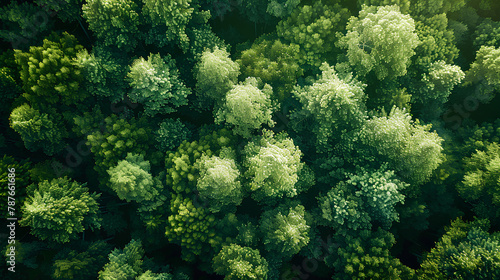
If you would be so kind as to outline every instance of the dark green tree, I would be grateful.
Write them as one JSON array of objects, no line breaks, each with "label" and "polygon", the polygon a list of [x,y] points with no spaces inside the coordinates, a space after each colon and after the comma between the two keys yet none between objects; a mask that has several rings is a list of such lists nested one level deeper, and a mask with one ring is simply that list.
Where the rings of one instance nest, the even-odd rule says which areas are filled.
[{"label": "dark green tree", "polygon": [[254,279],[258,279],[267,280],[268,264],[266,260],[262,258],[258,250],[247,247],[244,247],[234,244],[223,247],[221,251],[214,257],[212,266],[215,272],[220,275],[225,275],[225,280],[236,279],[243,279],[247,280]]},{"label": "dark green tree", "polygon": [[143,263],[144,251],[140,240],[131,240],[124,248],[123,250],[119,249],[114,249],[109,255],[109,261],[103,268],[99,273],[99,280],[124,280],[135,279],[135,277],[139,276],[143,271],[142,267]]}]

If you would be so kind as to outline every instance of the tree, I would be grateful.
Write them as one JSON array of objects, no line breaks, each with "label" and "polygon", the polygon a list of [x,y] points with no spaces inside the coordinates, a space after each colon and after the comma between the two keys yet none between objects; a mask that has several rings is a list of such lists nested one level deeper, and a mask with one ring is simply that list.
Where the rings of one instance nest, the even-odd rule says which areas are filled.
[{"label": "tree", "polygon": [[488,234],[489,224],[489,220],[476,220],[472,222],[466,222],[460,219],[456,219],[451,224],[432,250],[425,257],[419,271],[419,279],[495,279],[500,277],[500,242],[498,234]]},{"label": "tree", "polygon": [[271,205],[280,201],[284,196],[289,197],[293,197],[297,195],[297,190],[298,174],[302,169],[304,164],[300,161],[302,154],[298,147],[294,145],[293,140],[288,138],[286,134],[280,134],[274,138],[272,133],[265,132],[264,137],[249,143],[244,149],[245,159],[244,165],[247,169],[245,176],[249,181],[249,188],[252,193],[252,198],[260,202]]},{"label": "tree", "polygon": [[289,258],[296,254],[305,246],[309,243],[310,239],[309,234],[310,226],[306,220],[306,214],[305,209],[302,205],[296,204],[295,206],[291,204],[289,205],[284,204],[272,210],[268,210],[262,214],[260,222],[260,228],[263,238],[263,242],[267,251],[273,254],[278,254],[276,258]]},{"label": "tree", "polygon": [[49,12],[56,12],[58,17],[64,22],[70,22],[76,20],[81,17],[81,12],[82,0],[36,0],[35,3],[46,11]]},{"label": "tree", "polygon": [[184,123],[179,119],[167,119],[160,123],[158,130],[155,131],[156,144],[155,145],[158,150],[162,152],[172,151],[173,150],[180,146],[181,143],[186,140],[190,140],[192,133]]},{"label": "tree", "polygon": [[412,1],[411,3],[410,10],[412,14],[416,15],[429,16],[437,14],[448,13],[457,11],[461,9],[466,4],[467,0],[425,0],[423,1]]},{"label": "tree", "polygon": [[144,252],[142,245],[140,240],[131,240],[124,248],[123,250],[119,249],[114,249],[109,255],[109,261],[103,268],[99,273],[99,280],[124,280],[133,279],[138,276],[143,272],[142,268]]},{"label": "tree", "polygon": [[264,258],[262,258],[258,250],[255,250],[248,247],[244,247],[234,244],[224,246],[220,252],[214,257],[212,265],[215,272],[220,275],[225,275],[225,279],[243,279],[247,280],[254,279],[260,279],[267,280],[268,264]]},{"label": "tree", "polygon": [[415,186],[424,183],[431,175],[433,170],[437,168],[442,161],[442,151],[441,142],[443,141],[436,132],[429,132],[431,125],[420,125],[418,121],[414,122],[408,114],[397,108],[393,108],[388,116],[374,117],[366,121],[360,132],[360,142],[367,146],[367,152],[374,157],[383,157],[378,159],[389,163],[389,168],[394,170],[408,182]]},{"label": "tree", "polygon": [[86,183],[80,184],[65,177],[42,182],[38,184],[34,193],[27,198],[22,209],[23,216],[19,223],[23,226],[30,226],[32,234],[43,240],[47,240],[59,243],[66,243],[73,239],[77,238],[77,234],[82,232],[86,229],[96,230],[100,228],[99,205],[97,201],[101,195],[96,193],[90,194],[87,187],[85,187]]},{"label": "tree", "polygon": [[19,133],[27,149],[34,151],[42,149],[45,154],[52,155],[62,150],[64,146],[63,138],[67,136],[67,132],[60,126],[61,120],[61,116],[56,113],[49,115],[41,112],[33,108],[27,104],[23,104],[12,111],[10,118],[10,127]]},{"label": "tree", "polygon": [[350,15],[348,9],[344,8],[334,1],[323,0],[321,1],[314,1],[314,5],[306,5],[296,8],[289,17],[278,23],[277,30],[278,36],[293,44],[300,46],[299,64],[308,64],[314,68],[319,67],[323,62],[332,60],[336,51],[335,47],[336,33],[345,31],[345,25]]},{"label": "tree", "polygon": [[187,104],[187,97],[191,92],[183,83],[179,78],[179,74],[175,65],[175,61],[169,56],[163,58],[158,54],[149,54],[147,61],[142,57],[134,61],[130,67],[130,71],[127,75],[128,80],[133,92],[128,95],[133,102],[138,102],[144,104],[145,108],[145,113],[149,116],[153,116],[159,113],[162,114],[175,112],[177,107]]},{"label": "tree", "polygon": [[112,0],[108,1],[98,0],[88,0],[82,7],[83,13],[83,17],[88,22],[90,30],[92,30],[98,39],[103,42],[105,46],[114,46],[126,51],[132,51],[138,43],[141,33],[139,32],[140,18],[137,4],[132,0]]},{"label": "tree", "polygon": [[363,8],[363,5],[370,6],[380,6],[397,5],[400,9],[401,13],[406,14],[408,14],[410,10],[410,0],[358,0],[357,3],[359,8]]},{"label": "tree", "polygon": [[254,78],[247,78],[244,83],[239,84],[229,91],[226,96],[225,101],[217,112],[215,122],[220,123],[225,122],[234,127],[234,133],[247,138],[251,137],[252,132],[260,128],[264,124],[274,127],[274,122],[272,119],[272,114],[275,109],[271,100],[272,88],[268,84],[264,85],[262,89],[258,89],[258,81]]},{"label": "tree", "polygon": [[302,70],[297,62],[299,59],[299,46],[294,44],[287,45],[278,40],[272,41],[264,39],[259,43],[255,42],[250,49],[246,50],[241,53],[241,58],[237,60],[242,70],[242,74],[246,77],[253,77],[260,78],[263,82],[271,85],[279,99],[283,99],[287,97],[297,82],[297,78],[302,75]]},{"label": "tree", "polygon": [[149,29],[146,38],[146,43],[151,44],[156,44],[162,47],[167,42],[178,41],[182,48],[186,48],[189,41],[189,39],[185,32],[186,27],[192,16],[194,8],[190,7],[191,0],[174,1],[164,0],[157,1],[151,0],[142,0],[143,4],[143,15],[145,15],[147,23],[151,24],[153,28]]},{"label": "tree", "polygon": [[338,45],[342,48],[347,50],[347,57],[350,63],[356,70],[359,75],[365,75],[373,70],[379,80],[389,79],[405,75],[411,57],[415,54],[414,49],[420,43],[417,35],[415,32],[415,22],[409,15],[405,15],[400,12],[398,6],[369,7],[364,6],[357,17],[351,17],[347,25],[347,34],[339,39]]},{"label": "tree", "polygon": [[500,174],[500,145],[494,142],[486,146],[485,151],[478,150],[469,158],[464,158],[464,168],[465,173],[462,182],[456,186],[462,198],[473,205],[474,212],[481,218],[490,218],[494,222],[500,215],[500,211],[496,210],[500,202],[500,188],[499,184]]},{"label": "tree", "polygon": [[144,160],[144,156],[130,153],[128,153],[126,158],[118,162],[116,166],[111,168],[107,171],[110,176],[109,180],[111,187],[117,194],[119,198],[128,202],[133,201],[140,203],[144,200],[152,200],[154,196],[158,196],[158,192],[155,188],[152,176],[150,172],[150,165],[149,161]]},{"label": "tree", "polygon": [[314,121],[313,127],[303,128],[308,130],[312,129],[316,138],[316,151],[321,152],[331,150],[335,142],[339,141],[342,135],[346,135],[351,131],[358,129],[366,119],[366,110],[364,104],[365,98],[364,91],[364,85],[349,76],[343,77],[338,74],[334,68],[325,63],[321,67],[322,74],[316,82],[312,85],[301,88],[297,87],[293,93],[296,98],[301,102],[305,116],[311,116]]},{"label": "tree", "polygon": [[237,83],[238,75],[240,74],[240,70],[238,64],[229,58],[229,53],[225,50],[217,47],[212,51],[208,50],[204,51],[198,64],[195,69],[197,94],[202,97],[208,98],[218,103],[222,103],[226,94]]},{"label": "tree", "polygon": [[491,46],[496,48],[500,47],[500,22],[491,20],[490,18],[486,18],[478,25],[476,30],[474,34],[474,45],[478,50],[482,46]]},{"label": "tree", "polygon": [[[0,160],[0,201],[4,204],[0,205],[1,216],[7,218],[10,216],[9,211],[9,207],[15,209],[19,209],[19,205],[23,205],[26,197],[26,187],[30,182],[29,173],[31,163],[28,158],[17,162],[12,156],[4,155]],[[14,206],[11,201],[7,197],[15,197]],[[14,170],[13,175],[8,175],[12,169]],[[18,213],[14,213],[16,217]],[[11,187],[14,182],[13,187]]]},{"label": "tree", "polygon": [[42,38],[48,35],[54,24],[54,23],[45,13],[41,18],[39,8],[33,4],[26,2],[19,4],[15,1],[11,1],[10,4],[0,8],[0,19],[4,24],[0,32],[0,37],[11,44],[13,49],[27,50],[31,46],[38,45]]},{"label": "tree", "polygon": [[360,231],[358,235],[354,236],[340,237],[339,240],[342,245],[332,255],[328,256],[326,262],[332,265],[335,269],[334,279],[414,279],[414,271],[401,263],[397,258],[393,257],[389,251],[396,241],[393,235],[388,231],[378,228],[375,232],[364,230]]},{"label": "tree", "polygon": [[399,216],[395,208],[397,204],[404,203],[404,196],[402,192],[408,185],[395,178],[394,171],[388,169],[384,166],[378,170],[361,169],[355,174],[349,175],[349,180],[341,182],[334,187],[325,195],[318,198],[322,216],[327,222],[323,223],[333,228],[339,234],[346,235],[361,230],[370,230],[373,225],[381,226],[385,229],[389,229],[394,221],[399,221]]},{"label": "tree", "polygon": [[283,18],[291,14],[294,10],[300,3],[300,0],[269,0],[268,3],[266,12],[269,14],[279,18]]},{"label": "tree", "polygon": [[16,62],[21,68],[21,78],[25,92],[24,97],[37,109],[46,104],[62,103],[66,105],[74,104],[81,101],[87,97],[81,90],[80,85],[83,79],[80,68],[74,64],[73,60],[79,51],[83,49],[83,46],[79,45],[76,38],[65,31],[61,36],[54,33],[46,39],[44,39],[42,46],[31,46],[28,52],[23,52],[19,50],[15,50],[15,56]]},{"label": "tree", "polygon": [[[233,208],[241,203],[243,195],[240,180],[239,181],[240,173],[234,159],[229,155],[222,157],[202,155],[202,157],[195,162],[195,167],[201,171],[197,183],[197,189],[199,192],[201,198],[207,200],[209,209],[213,212],[217,212],[221,211],[225,213],[229,212],[229,209]],[[231,151],[226,152],[220,152],[223,154],[231,153]]]},{"label": "tree", "polygon": [[489,94],[495,90],[500,89],[500,76],[499,72],[500,66],[500,60],[498,59],[500,56],[500,48],[496,48],[491,46],[482,46],[477,52],[475,61],[471,65],[470,69],[466,73],[466,84],[478,83],[479,89],[482,94]]}]

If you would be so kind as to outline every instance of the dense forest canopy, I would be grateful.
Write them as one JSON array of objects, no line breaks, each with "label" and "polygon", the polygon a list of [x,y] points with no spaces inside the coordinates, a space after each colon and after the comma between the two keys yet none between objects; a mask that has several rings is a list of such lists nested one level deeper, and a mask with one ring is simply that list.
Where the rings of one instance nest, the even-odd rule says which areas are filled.
[{"label": "dense forest canopy", "polygon": [[146,280],[175,279],[500,279],[500,96],[500,2],[495,0],[49,0],[11,1],[0,5],[0,153],[0,214],[5,222],[1,238],[4,261],[0,279],[55,279]]}]

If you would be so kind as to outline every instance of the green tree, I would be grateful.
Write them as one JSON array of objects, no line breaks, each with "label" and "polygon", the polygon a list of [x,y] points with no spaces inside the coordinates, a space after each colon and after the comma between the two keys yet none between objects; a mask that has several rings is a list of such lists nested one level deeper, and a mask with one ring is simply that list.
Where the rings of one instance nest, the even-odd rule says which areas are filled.
[{"label": "green tree", "polygon": [[400,12],[398,6],[385,6],[379,7],[369,6],[364,6],[357,17],[351,17],[347,25],[347,34],[339,39],[338,43],[340,47],[347,50],[347,55],[349,62],[356,70],[358,74],[364,75],[373,70],[379,80],[389,79],[405,75],[411,58],[415,53],[414,49],[420,42],[415,31],[415,22],[409,15],[405,15]]},{"label": "green tree", "polygon": [[310,239],[309,235],[310,227],[306,219],[306,209],[301,205],[288,205],[284,204],[277,208],[264,212],[261,217],[260,224],[260,228],[263,238],[263,242],[267,251],[271,252],[273,254],[279,254],[278,258],[289,258],[296,254],[305,246],[309,243]]},{"label": "green tree", "polygon": [[22,209],[23,214],[22,219],[18,222],[23,226],[30,226],[32,234],[43,240],[53,241],[59,243],[66,243],[73,239],[77,238],[77,234],[82,232],[86,229],[94,230],[100,228],[99,205],[97,202],[101,194],[90,194],[87,187],[85,187],[86,183],[80,184],[65,177],[42,182],[38,184],[34,193],[27,198]]},{"label": "green tree", "polygon": [[363,5],[370,6],[380,6],[397,5],[400,9],[401,13],[408,14],[410,10],[410,0],[359,0],[357,1],[359,9],[360,7],[361,9]]},{"label": "green tree", "polygon": [[415,15],[419,15],[428,16],[438,14],[454,12],[460,10],[464,6],[465,6],[468,0],[425,0],[421,1],[411,1],[410,12]]},{"label": "green tree", "polygon": [[24,96],[36,109],[44,104],[48,104],[62,103],[67,105],[74,104],[83,100],[87,96],[80,90],[80,84],[83,79],[80,68],[75,65],[73,61],[79,51],[83,49],[83,46],[79,45],[76,38],[65,32],[60,36],[54,33],[49,37],[43,41],[43,46],[31,46],[29,52],[23,52],[19,50],[15,50],[15,56],[16,62],[21,68],[21,78],[25,92]]},{"label": "green tree", "polygon": [[322,74],[319,78],[313,85],[300,88],[296,88],[293,94],[298,98],[302,105],[305,116],[311,116],[315,124],[304,129],[308,131],[312,130],[316,138],[316,151],[321,152],[331,150],[333,146],[332,140],[338,141],[343,136],[347,135],[349,131],[356,130],[362,125],[366,118],[364,87],[361,83],[349,76],[345,77],[339,76],[334,68],[325,63],[321,66]]},{"label": "green tree", "polygon": [[300,0],[269,0],[268,3],[266,12],[269,14],[279,18],[282,18],[287,16],[291,14],[294,10],[300,3]]},{"label": "green tree", "polygon": [[156,147],[159,151],[164,152],[171,151],[179,147],[182,142],[186,140],[190,140],[192,133],[184,123],[179,119],[167,119],[159,124],[159,128],[155,132],[156,143]]},{"label": "green tree", "polygon": [[[222,157],[201,155],[203,156],[195,162],[195,168],[200,170],[199,178],[197,180],[197,189],[199,192],[201,198],[207,201],[209,209],[213,212],[217,212],[222,211],[227,213],[229,209],[233,208],[241,203],[243,195],[240,180],[240,173],[233,158],[229,155]],[[222,154],[226,154],[229,152],[225,152]]]},{"label": "green tree", "polygon": [[314,4],[301,6],[294,10],[290,16],[277,24],[277,32],[278,36],[293,44],[300,46],[299,64],[308,64],[315,68],[319,67],[323,62],[332,60],[336,51],[335,46],[336,36],[337,32],[343,32],[350,15],[348,9],[344,8],[334,1],[326,0],[314,1]]},{"label": "green tree", "polygon": [[500,277],[500,240],[498,234],[488,234],[489,224],[489,220],[477,220],[468,223],[458,219],[451,223],[446,232],[436,244],[434,248],[426,255],[419,271],[419,279],[495,279]]},{"label": "green tree", "polygon": [[225,101],[217,112],[215,121],[219,124],[223,122],[233,127],[234,133],[242,136],[248,139],[252,134],[252,132],[260,128],[264,124],[273,127],[275,122],[272,119],[272,114],[276,107],[271,100],[272,87],[266,84],[259,90],[258,83],[254,77],[246,79],[244,83],[237,85],[227,93]]},{"label": "green tree", "polygon": [[249,181],[248,185],[253,199],[266,204],[274,204],[280,201],[284,196],[289,197],[293,197],[297,195],[298,191],[298,176],[304,165],[301,161],[302,154],[298,147],[294,145],[293,139],[288,138],[286,134],[281,134],[275,137],[270,132],[266,132],[263,137],[247,144],[244,151],[245,157],[244,165],[247,169],[244,175]]},{"label": "green tree", "polygon": [[60,127],[61,117],[56,113],[49,115],[41,112],[33,108],[27,104],[23,104],[12,111],[10,118],[10,127],[19,133],[24,143],[25,147],[31,151],[42,149],[45,154],[52,155],[60,151],[64,148],[64,143],[63,138],[67,136],[67,131],[64,130],[64,127]]},{"label": "green tree", "polygon": [[[8,209],[9,206],[14,209],[19,209],[19,205],[23,205],[26,197],[26,187],[30,182],[29,173],[31,162],[27,159],[17,161],[12,156],[4,155],[0,160],[0,199],[3,204],[0,207],[1,215],[6,218],[10,216]],[[12,203],[8,199],[9,195],[11,197],[15,197],[15,204],[11,206]],[[14,177],[8,175],[13,168],[14,172]],[[9,182],[14,183],[14,188],[10,187]],[[11,192],[13,188],[15,192]],[[15,217],[18,213],[14,213]]]},{"label": "green tree", "polygon": [[359,230],[371,229],[373,225],[378,225],[385,229],[389,229],[394,221],[399,221],[399,216],[395,208],[399,204],[404,202],[404,196],[402,192],[408,185],[395,178],[394,171],[389,170],[384,166],[378,170],[371,170],[361,169],[355,174],[349,175],[349,180],[341,182],[334,187],[325,195],[318,198],[323,220],[328,221],[324,224],[333,228],[339,234],[346,235]]},{"label": "green tree", "polygon": [[123,250],[119,249],[114,249],[109,255],[109,261],[103,268],[99,273],[99,280],[125,280],[134,279],[135,277],[140,275],[143,271],[142,267],[143,263],[144,250],[140,240],[131,240],[124,248]]},{"label": "green tree", "polygon": [[0,19],[3,23],[2,29],[0,29],[0,37],[6,41],[11,43],[13,49],[27,50],[31,46],[38,45],[42,38],[48,35],[54,24],[47,14],[40,14],[39,8],[33,4],[26,2],[19,4],[15,1],[11,1],[10,4],[0,8]]},{"label": "green tree", "polygon": [[482,21],[478,26],[474,34],[474,45],[478,50],[482,46],[487,46],[500,47],[500,22],[492,20],[488,18]]},{"label": "green tree", "polygon": [[339,240],[342,245],[331,255],[327,258],[326,262],[332,264],[335,269],[334,279],[414,279],[414,271],[401,263],[397,258],[393,257],[389,251],[396,241],[393,235],[387,231],[379,228],[374,232],[367,230],[361,230],[357,236],[340,236]]},{"label": "green tree", "polygon": [[154,196],[158,196],[158,192],[154,186],[153,178],[150,172],[150,165],[149,161],[144,160],[144,156],[130,153],[128,153],[125,159],[118,162],[116,166],[111,168],[107,171],[110,176],[110,186],[117,194],[119,198],[128,202],[133,201],[140,203],[144,200],[152,200]]},{"label": "green tree", "polygon": [[57,17],[64,22],[70,22],[79,19],[81,16],[82,8],[82,4],[83,0],[35,0],[34,2],[39,6],[49,13],[57,12]]},{"label": "green tree", "polygon": [[466,73],[466,84],[476,83],[478,87],[482,95],[483,94],[491,94],[495,90],[500,89],[500,58],[500,48],[496,48],[491,46],[481,46],[481,48],[477,51],[475,61],[471,65],[470,69]]},{"label": "green tree", "polygon": [[248,247],[242,247],[236,244],[232,244],[223,247],[221,251],[214,257],[212,265],[215,272],[220,275],[225,275],[225,280],[236,279],[244,279],[246,280],[255,279],[267,280],[268,264],[264,258],[262,258],[259,251]]},{"label": "green tree", "polygon": [[218,103],[223,102],[225,96],[228,91],[235,86],[238,80],[238,76],[240,73],[239,66],[236,62],[232,61],[227,50],[216,48],[212,51],[208,50],[204,51],[199,62],[196,67],[195,74],[197,83],[196,84],[197,94],[202,97],[208,98]]},{"label": "green tree", "polygon": [[297,82],[297,78],[302,75],[303,72],[297,62],[299,59],[299,46],[294,44],[286,45],[279,40],[271,41],[264,38],[260,43],[255,42],[250,49],[246,50],[241,53],[241,58],[237,60],[241,67],[242,74],[246,77],[253,77],[260,78],[262,82],[270,84],[273,88],[279,99],[283,99],[287,97]]},{"label": "green tree", "polygon": [[388,162],[389,168],[394,170],[408,182],[416,185],[421,184],[428,180],[432,173],[439,165],[442,161],[442,148],[441,143],[443,139],[439,137],[436,132],[430,132],[430,125],[420,125],[418,121],[414,122],[409,114],[397,108],[393,108],[388,116],[374,117],[366,121],[360,133],[360,142],[367,146],[367,150],[368,154],[372,154],[372,159],[378,158],[379,160]]},{"label": "green tree", "polygon": [[126,51],[131,51],[136,47],[141,36],[139,31],[140,19],[138,12],[138,4],[132,0],[111,0],[107,1],[99,0],[89,0],[82,6],[83,14],[83,18],[88,22],[90,30],[94,32],[95,36],[107,46],[115,46]]},{"label": "green tree", "polygon": [[146,37],[146,43],[151,44],[155,44],[161,46],[167,42],[178,41],[182,47],[186,48],[189,43],[189,39],[186,33],[186,27],[192,16],[194,10],[191,6],[191,0],[172,1],[168,0],[162,0],[158,1],[152,0],[142,0],[143,4],[143,13],[146,17],[146,22],[152,25],[153,28],[148,30]]},{"label": "green tree", "polygon": [[129,95],[130,99],[134,102],[138,102],[144,104],[145,112],[149,117],[159,113],[171,113],[176,111],[176,107],[187,105],[187,97],[191,92],[183,83],[180,79],[178,71],[175,65],[175,61],[169,56],[163,58],[158,54],[149,54],[147,61],[142,57],[134,61],[130,67],[130,71],[127,76],[130,85],[133,89]]},{"label": "green tree", "polygon": [[464,158],[464,170],[463,181],[457,185],[457,189],[462,198],[473,205],[473,209],[476,214],[483,218],[491,218],[493,222],[500,216],[500,211],[497,210],[500,203],[500,145],[494,142],[486,146],[484,151],[478,150],[469,158]]}]

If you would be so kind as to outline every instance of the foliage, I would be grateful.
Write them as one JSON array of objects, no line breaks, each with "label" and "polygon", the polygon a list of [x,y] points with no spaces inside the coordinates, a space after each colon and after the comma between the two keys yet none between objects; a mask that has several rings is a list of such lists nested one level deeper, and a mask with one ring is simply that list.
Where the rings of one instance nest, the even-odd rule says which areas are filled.
[{"label": "foliage", "polygon": [[49,115],[41,112],[33,108],[27,104],[23,104],[13,110],[10,116],[10,125],[15,131],[19,133],[27,149],[34,151],[42,149],[45,154],[52,155],[62,150],[64,146],[63,138],[67,135],[67,132],[59,126],[61,116],[56,113]]},{"label": "foliage", "polygon": [[267,280],[268,265],[266,260],[262,258],[258,250],[255,250],[248,247],[244,247],[234,244],[223,247],[221,251],[213,258],[213,268],[216,273],[220,275],[225,275],[225,279],[243,279],[247,280],[254,279],[260,279]]},{"label": "foliage", "polygon": [[306,215],[305,208],[301,205],[287,205],[285,204],[272,210],[268,210],[262,214],[260,222],[260,228],[263,238],[263,242],[267,251],[279,254],[283,258],[288,258],[299,252],[303,247],[307,245],[310,240],[309,234],[310,228],[305,216]]},{"label": "foliage", "polygon": [[347,135],[348,132],[359,128],[363,123],[366,117],[364,102],[365,98],[363,90],[365,86],[350,76],[344,77],[339,76],[334,68],[325,63],[321,66],[322,74],[316,82],[312,85],[301,88],[297,87],[293,93],[300,101],[306,114],[311,115],[315,122],[312,127],[306,128],[312,130],[316,137],[316,147],[317,151],[322,152],[332,149],[332,140],[340,140],[341,135]]},{"label": "foliage", "polygon": [[355,174],[349,175],[349,180],[340,182],[337,186],[334,187],[324,196],[318,198],[323,218],[328,222],[324,224],[332,227],[339,234],[345,234],[349,232],[370,229],[375,225],[381,226],[385,229],[389,229],[393,221],[399,221],[399,216],[395,208],[399,203],[404,203],[404,196],[402,192],[408,185],[395,178],[394,172],[383,167],[378,170],[360,170]]},{"label": "foliage", "polygon": [[[10,215],[8,209],[10,205],[10,209],[19,209],[19,205],[23,205],[26,197],[26,190],[25,186],[29,185],[30,180],[28,171],[30,170],[31,162],[27,159],[17,161],[12,156],[4,155],[0,160],[0,199],[3,204],[0,207],[1,215],[6,218]],[[10,195],[11,192],[9,182],[13,180],[15,188],[14,195]],[[11,206],[8,201],[9,196],[15,198],[15,205]],[[10,169],[14,169],[16,177],[8,176]],[[13,216],[19,216],[15,211]]]},{"label": "foliage", "polygon": [[409,268],[405,266],[396,258],[391,255],[389,250],[396,242],[394,236],[389,232],[380,228],[374,232],[367,230],[360,231],[357,236],[340,237],[343,244],[332,257],[332,264],[336,272],[335,279],[413,279],[414,272]]},{"label": "foliage", "polygon": [[23,88],[26,92],[25,97],[35,108],[43,104],[48,103],[52,104],[61,102],[67,105],[76,103],[81,101],[87,96],[80,91],[80,83],[83,79],[80,68],[72,62],[78,52],[83,48],[74,36],[64,32],[60,37],[54,33],[43,41],[43,46],[31,46],[29,52],[15,51],[15,56],[16,62],[21,68],[21,79],[23,83]]},{"label": "foliage", "polygon": [[406,70],[411,58],[415,53],[414,49],[420,43],[417,35],[415,31],[415,21],[408,15],[401,14],[398,6],[369,7],[365,6],[360,12],[358,17],[351,17],[347,25],[347,34],[339,40],[339,46],[347,50],[347,55],[349,62],[356,70],[359,75],[364,75],[373,70],[379,80],[395,78],[406,74]]},{"label": "foliage", "polygon": [[412,14],[428,16],[438,14],[454,12],[459,10],[465,5],[468,0],[424,0],[422,1],[412,1],[411,3],[410,10]]},{"label": "foliage", "polygon": [[500,188],[498,182],[500,178],[500,145],[494,142],[488,145],[484,151],[478,150],[469,158],[464,159],[464,168],[465,172],[462,183],[456,187],[462,197],[468,202],[473,204],[475,213],[481,217],[491,217],[493,221],[500,216],[500,212],[497,210],[495,211],[500,203]]},{"label": "foliage", "polygon": [[240,64],[242,74],[246,77],[253,77],[260,78],[262,82],[270,84],[279,98],[282,99],[287,97],[296,83],[298,77],[302,75],[302,70],[296,61],[299,59],[299,46],[292,44],[288,45],[283,43],[279,40],[271,41],[264,39],[259,43],[254,43],[250,49],[246,50],[241,53],[241,58],[236,61]]},{"label": "foliage", "polygon": [[23,217],[19,222],[21,226],[31,226],[31,233],[42,240],[47,240],[59,243],[65,243],[73,239],[77,238],[77,234],[82,232],[86,229],[90,229],[94,230],[100,228],[99,205],[96,200],[100,198],[100,194],[90,194],[87,187],[85,187],[86,183],[80,184],[65,177],[54,179],[51,181],[44,181],[39,183],[34,193],[27,198],[22,209]]},{"label": "foliage", "polygon": [[170,113],[175,112],[177,107],[187,104],[187,97],[191,92],[181,81],[173,59],[169,55],[163,58],[158,54],[149,54],[147,61],[144,58],[136,59],[130,67],[130,71],[127,75],[128,81],[133,90],[129,94],[130,99],[134,102],[138,102],[144,104],[145,108],[145,112],[149,117],[159,113]]},{"label": "foliage", "polygon": [[57,17],[61,19],[64,22],[69,22],[73,21],[81,16],[81,12],[82,0],[35,0],[34,2],[48,12],[53,12],[57,13]]},{"label": "foliage", "polygon": [[11,1],[10,4],[0,8],[0,19],[3,23],[2,29],[0,29],[0,38],[10,43],[11,43],[13,49],[18,49],[25,50],[34,45],[38,45],[42,38],[46,36],[53,27],[53,23],[46,13],[40,14],[39,8],[33,4],[26,2],[19,4],[15,1]]},{"label": "foliage", "polygon": [[233,127],[233,132],[246,138],[250,137],[252,132],[260,128],[264,123],[271,127],[275,125],[272,119],[272,114],[275,109],[271,101],[272,87],[266,84],[259,90],[256,78],[247,78],[244,83],[237,85],[227,93],[225,101],[217,112],[215,122],[219,124],[223,122]]},{"label": "foliage", "polygon": [[490,235],[488,232],[489,224],[488,220],[477,220],[468,223],[458,219],[451,223],[446,232],[436,244],[436,245],[425,258],[419,271],[419,279],[446,279],[450,278],[461,279],[494,279],[500,276],[499,272],[500,262],[499,250],[500,242],[498,235]]},{"label": "foliage", "polygon": [[195,168],[200,170],[199,178],[197,180],[197,189],[199,192],[201,198],[206,200],[210,211],[215,212],[222,211],[226,213],[230,212],[231,206],[238,206],[242,200],[242,187],[239,179],[240,173],[233,158],[227,156],[224,158],[213,156],[210,157],[203,155],[195,164]]},{"label": "foliage", "polygon": [[99,280],[125,280],[133,278],[140,275],[142,271],[143,258],[144,254],[144,250],[140,240],[131,240],[124,248],[123,250],[119,249],[114,249],[109,255],[109,261],[103,268],[99,273]]},{"label": "foliage", "polygon": [[183,122],[179,119],[167,119],[160,123],[158,130],[155,131],[156,148],[162,152],[171,151],[180,146],[182,142],[191,138],[192,133]]},{"label": "foliage", "polygon": [[372,151],[374,157],[383,157],[383,161],[388,162],[389,168],[394,170],[408,182],[417,185],[425,182],[442,161],[442,149],[441,144],[442,140],[436,132],[430,132],[430,125],[420,125],[418,121],[414,122],[408,114],[397,108],[393,108],[388,116],[374,117],[366,121],[360,133],[360,139],[363,144],[369,146]]},{"label": "foliage", "polygon": [[488,18],[482,21],[477,28],[474,34],[474,46],[479,49],[482,46],[487,46],[500,47],[500,22],[492,20]]},{"label": "foliage", "polygon": [[345,30],[345,25],[350,15],[349,11],[333,1],[325,0],[315,1],[313,5],[306,5],[296,8],[289,17],[281,21],[277,27],[277,32],[278,36],[293,44],[300,46],[299,64],[308,64],[314,67],[319,67],[323,62],[332,60],[332,56],[336,50],[335,48],[336,34]]},{"label": "foliage", "polygon": [[196,67],[195,73],[197,84],[196,82],[197,95],[211,99],[218,103],[222,103],[226,94],[237,82],[237,79],[240,72],[238,64],[230,59],[229,54],[226,50],[215,47],[214,51],[206,50],[203,52],[200,60]]},{"label": "foliage", "polygon": [[92,30],[97,38],[107,46],[115,46],[126,51],[132,51],[136,46],[140,37],[139,27],[140,23],[140,17],[138,13],[138,4],[132,0],[110,0],[106,1],[98,0],[88,0],[82,7],[83,13],[83,17],[89,25],[90,30]]},{"label": "foliage", "polygon": [[281,134],[275,137],[269,131],[264,136],[249,143],[245,148],[244,153],[246,157],[244,165],[247,169],[244,175],[249,181],[249,190],[252,194],[252,198],[266,204],[274,204],[280,201],[284,196],[289,197],[293,197],[297,195],[297,189],[298,175],[304,164],[300,161],[302,154],[298,147],[294,145],[293,140],[288,138],[286,134]]},{"label": "foliage", "polygon": [[406,14],[408,14],[410,10],[410,0],[359,0],[357,1],[358,7],[362,8],[363,5],[370,6],[380,6],[397,5],[400,9],[401,13]]},{"label": "foliage", "polygon": [[481,46],[481,48],[477,51],[475,60],[466,74],[466,83],[479,83],[481,93],[486,94],[490,93],[494,90],[500,89],[500,76],[499,71],[500,63],[498,58],[500,57],[500,48],[496,48],[491,46]]}]

